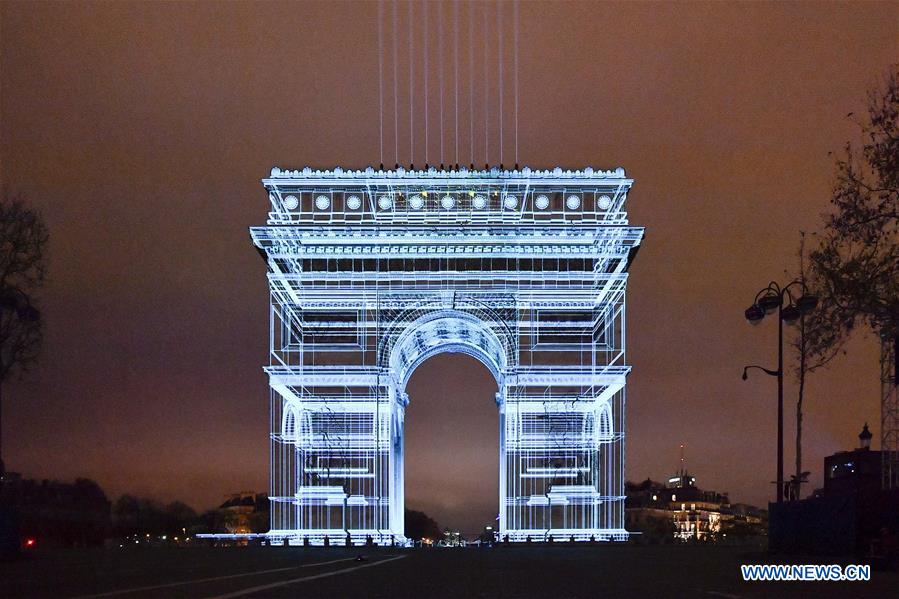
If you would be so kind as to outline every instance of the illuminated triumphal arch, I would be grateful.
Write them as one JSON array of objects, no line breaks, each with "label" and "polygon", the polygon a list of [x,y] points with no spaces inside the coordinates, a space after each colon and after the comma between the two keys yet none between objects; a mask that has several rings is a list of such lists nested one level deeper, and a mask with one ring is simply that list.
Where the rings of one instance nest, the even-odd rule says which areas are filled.
[{"label": "illuminated triumphal arch", "polygon": [[510,540],[625,540],[623,482],[625,390],[625,291],[628,267],[641,241],[643,228],[629,226],[624,205],[632,182],[622,170],[423,170],[273,170],[263,182],[272,205],[266,226],[251,228],[252,239],[267,263],[271,295],[270,364],[266,369],[271,386],[271,540],[276,543],[392,543],[404,541],[404,412],[409,399],[404,389],[415,367],[440,352],[465,352],[485,364],[497,381],[496,403],[500,414],[498,537]]}]

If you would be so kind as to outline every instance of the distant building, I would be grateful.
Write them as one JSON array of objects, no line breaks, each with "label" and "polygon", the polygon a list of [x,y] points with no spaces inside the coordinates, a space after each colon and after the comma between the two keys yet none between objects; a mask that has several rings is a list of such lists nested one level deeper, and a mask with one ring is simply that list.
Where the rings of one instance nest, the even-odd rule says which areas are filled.
[{"label": "distant building", "polygon": [[230,495],[218,510],[225,528],[230,534],[245,534],[257,532],[267,532],[267,528],[269,513],[269,502],[267,494],[258,494],[251,491],[244,491]]},{"label": "distant building", "polygon": [[685,470],[681,470],[676,476],[669,478],[668,487],[671,497],[671,508],[674,513],[675,535],[679,539],[704,541],[717,540],[723,533],[723,522],[732,519],[727,509],[729,502],[727,494],[710,491],[704,491],[696,487],[696,479]]},{"label": "distant building", "polygon": [[872,545],[895,543],[899,536],[899,490],[882,490],[881,485],[881,452],[869,448],[872,436],[866,423],[859,435],[859,446],[851,451],[842,451],[824,458],[824,486],[813,493],[808,499],[771,505],[770,547],[778,550],[838,554],[866,554],[872,550]]},{"label": "distant building", "polygon": [[675,539],[675,529],[673,515],[670,509],[670,503],[666,499],[668,495],[668,488],[664,485],[648,478],[640,483],[626,482],[625,487],[626,498],[625,509],[625,519],[627,531],[641,533],[636,538],[639,542],[658,543],[669,543]]},{"label": "distant building", "polygon": [[641,532],[648,541],[664,541],[668,537],[673,540],[706,542],[724,540],[728,533],[739,536],[764,534],[765,511],[743,504],[730,505],[728,494],[703,490],[696,486],[696,479],[683,467],[664,484],[647,479],[641,483],[626,483],[626,520],[629,531]]},{"label": "distant building", "polygon": [[881,485],[881,471],[882,459],[881,452],[869,449],[872,436],[866,422],[859,436],[859,446],[856,450],[838,452],[825,458],[824,467],[824,488],[817,493],[822,494],[847,493],[860,491],[867,493],[880,491]]}]

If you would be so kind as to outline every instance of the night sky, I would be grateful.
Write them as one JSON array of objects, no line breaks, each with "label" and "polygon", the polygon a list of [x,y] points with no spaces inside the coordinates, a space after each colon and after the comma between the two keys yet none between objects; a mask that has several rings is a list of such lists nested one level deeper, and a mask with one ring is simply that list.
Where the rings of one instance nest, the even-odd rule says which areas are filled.
[{"label": "night sky", "polygon": [[[265,268],[248,237],[247,226],[263,224],[269,203],[259,181],[273,167],[377,166],[379,155],[377,3],[3,3],[1,7],[2,185],[27,196],[44,214],[51,230],[50,279],[39,297],[47,328],[42,363],[26,379],[4,388],[4,455],[9,469],[40,478],[94,477],[112,496],[129,491],[209,509],[231,491],[268,489],[267,310]],[[678,467],[678,444],[686,443],[688,466],[702,487],[731,493],[731,500],[762,504],[770,498],[774,472],[776,383],[758,374],[739,380],[744,363],[775,363],[775,322],[751,329],[741,316],[757,290],[797,265],[798,230],[815,230],[827,205],[834,172],[832,152],[859,135],[848,113],[863,114],[865,95],[899,57],[899,3],[520,4],[519,162],[535,167],[625,167],[636,182],[628,201],[632,223],[647,226],[647,237],[631,271],[628,304],[628,354],[627,477],[664,479]],[[493,399],[496,384],[485,367],[467,356],[440,355],[423,364],[411,379],[407,431],[407,506],[425,510],[445,525],[477,530],[496,515],[498,420]],[[820,487],[823,455],[853,447],[864,420],[879,439],[878,351],[874,337],[858,337],[833,367],[810,378],[805,423],[805,466]],[[407,4],[400,4],[400,161],[408,165]],[[461,5],[460,162],[470,163],[467,102],[467,4]],[[437,9],[431,4],[431,163],[437,162]],[[421,4],[416,3],[416,163],[422,164]],[[394,164],[390,60],[385,61],[385,163]],[[511,130],[512,53],[505,53],[506,165],[515,162]],[[446,107],[452,109],[452,5],[445,5]],[[787,474],[793,471],[794,384],[787,397]],[[477,43],[475,104],[483,104],[483,45]],[[491,70],[496,74],[495,12],[491,12]],[[478,122],[476,163],[484,164],[483,125]],[[385,36],[389,60],[391,4],[385,5]],[[499,163],[496,131],[490,131],[491,163]],[[511,5],[505,7],[507,50],[511,40]],[[447,119],[446,148],[454,138]]]}]

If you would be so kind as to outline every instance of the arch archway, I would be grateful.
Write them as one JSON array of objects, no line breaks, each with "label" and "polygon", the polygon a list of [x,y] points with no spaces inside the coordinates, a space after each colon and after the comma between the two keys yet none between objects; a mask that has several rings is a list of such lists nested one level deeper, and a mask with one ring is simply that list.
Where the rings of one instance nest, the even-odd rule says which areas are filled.
[{"label": "arch archway", "polygon": [[253,241],[266,259],[271,297],[270,359],[272,475],[270,536],[274,542],[403,543],[404,488],[402,474],[406,387],[413,370],[436,353],[460,352],[482,361],[497,381],[496,400],[500,422],[499,536],[506,540],[624,540],[624,385],[629,368],[625,358],[624,297],[629,267],[642,238],[642,228],[629,226],[624,206],[631,182],[622,170],[523,170],[329,171],[275,169],[264,182],[272,205],[267,226],[252,229]]},{"label": "arch archway", "polygon": [[[405,411],[410,399],[406,389],[409,379],[416,368],[427,360],[442,353],[462,353],[473,357],[486,367],[496,381],[497,387],[495,398],[499,411],[499,468],[501,480],[505,461],[503,394],[505,377],[511,366],[508,361],[514,358],[510,350],[513,344],[511,339],[496,334],[494,327],[470,313],[452,309],[439,309],[419,314],[416,319],[410,322],[403,320],[401,326],[390,327],[395,333],[395,339],[390,343],[386,343],[383,362],[390,374],[391,395],[396,397],[394,421],[397,433],[394,439],[394,455],[392,471],[392,496],[397,498],[393,505],[393,520],[398,523],[402,521],[405,507]],[[500,482],[498,505],[505,504],[505,488]]]}]

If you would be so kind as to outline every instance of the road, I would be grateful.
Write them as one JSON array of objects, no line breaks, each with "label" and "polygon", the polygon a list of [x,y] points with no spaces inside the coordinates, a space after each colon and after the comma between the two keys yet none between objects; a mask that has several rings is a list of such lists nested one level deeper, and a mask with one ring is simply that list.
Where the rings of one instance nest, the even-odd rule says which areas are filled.
[{"label": "road", "polygon": [[322,598],[371,597],[382,598],[415,597],[491,598],[550,597],[555,599],[589,597],[798,597],[889,597],[899,588],[899,573],[874,571],[870,582],[814,582],[747,583],[740,578],[740,563],[832,563],[827,559],[781,559],[739,548],[671,546],[655,547],[615,545],[611,546],[474,548],[466,549],[373,549],[252,547],[248,548],[173,548],[97,549],[77,551],[37,552],[14,562],[0,563],[0,597],[121,597],[137,599],[151,597],[309,597]]}]

